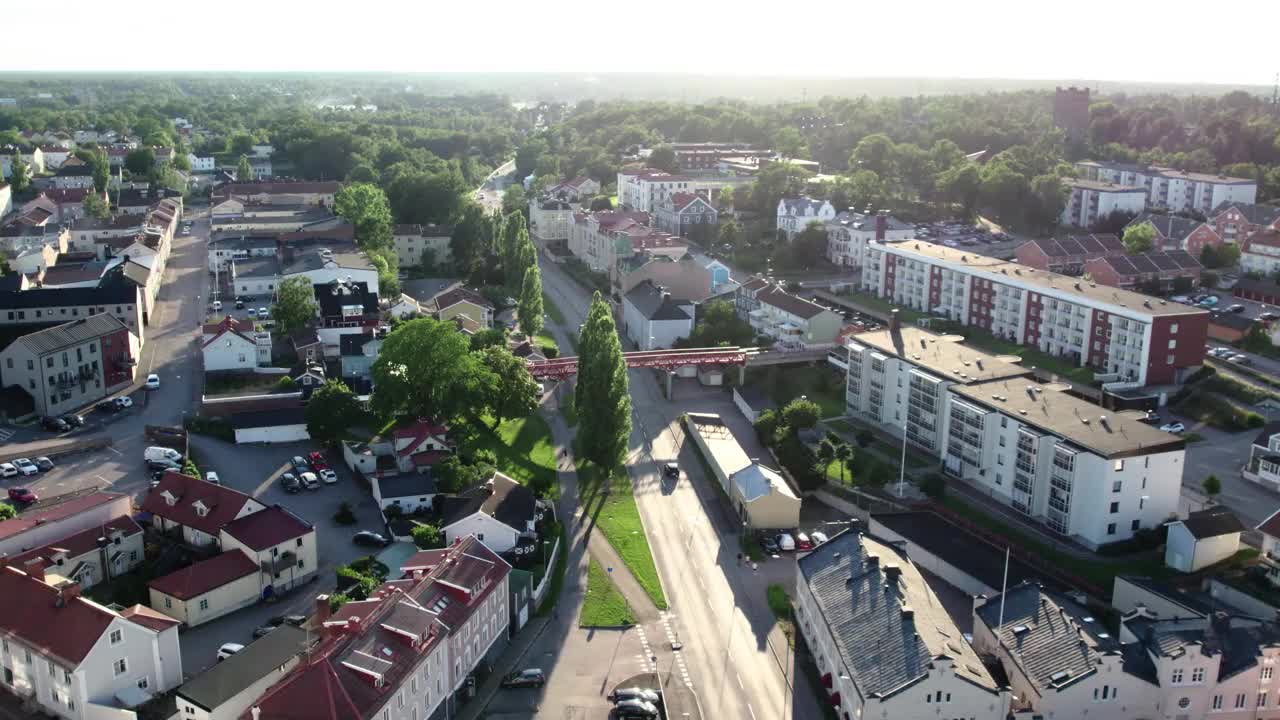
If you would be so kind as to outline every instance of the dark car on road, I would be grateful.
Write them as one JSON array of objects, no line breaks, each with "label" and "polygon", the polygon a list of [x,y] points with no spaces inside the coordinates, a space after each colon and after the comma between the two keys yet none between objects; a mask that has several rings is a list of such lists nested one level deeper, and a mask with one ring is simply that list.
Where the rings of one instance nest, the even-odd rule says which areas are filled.
[{"label": "dark car on road", "polygon": [[302,487],[301,483],[297,476],[292,473],[284,473],[281,477],[281,484],[284,490],[288,493],[297,493],[301,491]]},{"label": "dark car on road", "polygon": [[780,551],[780,547],[776,539],[772,536],[766,536],[761,539],[761,545],[764,551],[768,554],[778,554]]},{"label": "dark car on road", "polygon": [[353,542],[357,545],[377,547],[385,547],[392,542],[382,535],[376,532],[366,530],[357,532],[353,536]]},{"label": "dark car on road", "polygon": [[61,419],[71,427],[83,427],[86,422],[82,415],[74,414],[63,415]]},{"label": "dark car on road", "polygon": [[109,414],[114,414],[120,412],[123,408],[113,401],[109,400],[97,404],[94,409],[97,411]]},{"label": "dark car on road", "polygon": [[305,458],[301,456],[294,456],[291,460],[291,464],[294,471],[300,473],[309,471],[310,467]]},{"label": "dark car on road", "polygon": [[541,669],[534,668],[530,668],[511,673],[502,680],[501,686],[505,688],[524,688],[529,687],[536,688],[540,688],[545,684],[546,680],[545,675]]},{"label": "dark car on road", "polygon": [[8,489],[8,496],[11,501],[23,504],[30,504],[38,501],[38,496],[29,489],[19,487]]},{"label": "dark car on road", "polygon": [[50,458],[43,456],[39,456],[34,459],[34,463],[41,472],[53,469],[55,465]]},{"label": "dark car on road", "polygon": [[299,628],[307,622],[307,617],[303,615],[283,615],[281,616],[274,616],[268,620],[268,625],[274,627],[284,624],[288,624]]},{"label": "dark car on road", "polygon": [[42,421],[42,426],[47,430],[58,432],[67,432],[71,427],[62,419],[54,417],[45,417]]}]

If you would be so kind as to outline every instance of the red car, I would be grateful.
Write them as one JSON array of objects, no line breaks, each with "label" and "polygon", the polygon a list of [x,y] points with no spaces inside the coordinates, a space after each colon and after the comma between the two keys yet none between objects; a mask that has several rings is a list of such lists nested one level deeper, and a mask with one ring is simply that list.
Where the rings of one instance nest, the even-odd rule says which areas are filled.
[{"label": "red car", "polygon": [[309,463],[314,471],[317,472],[328,468],[327,462],[326,462],[322,453],[313,450],[307,457]]},{"label": "red car", "polygon": [[29,504],[34,503],[38,501],[38,496],[27,488],[9,488],[8,493],[9,499],[18,503]]},{"label": "red car", "polygon": [[814,546],[811,540],[807,534],[801,532],[796,534],[795,538],[796,544],[796,549],[804,551],[812,550]]}]

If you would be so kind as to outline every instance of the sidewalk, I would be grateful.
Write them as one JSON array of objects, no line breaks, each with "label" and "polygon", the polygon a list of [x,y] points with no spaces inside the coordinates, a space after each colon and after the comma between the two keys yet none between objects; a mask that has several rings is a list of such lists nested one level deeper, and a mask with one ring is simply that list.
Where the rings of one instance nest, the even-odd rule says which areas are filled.
[{"label": "sidewalk", "polygon": [[549,625],[552,618],[536,616],[531,619],[512,641],[508,647],[493,665],[493,672],[476,690],[476,694],[471,701],[461,708],[455,716],[456,720],[476,720],[482,717],[489,703],[500,688],[500,683],[505,677],[516,669],[530,648],[538,639]]}]

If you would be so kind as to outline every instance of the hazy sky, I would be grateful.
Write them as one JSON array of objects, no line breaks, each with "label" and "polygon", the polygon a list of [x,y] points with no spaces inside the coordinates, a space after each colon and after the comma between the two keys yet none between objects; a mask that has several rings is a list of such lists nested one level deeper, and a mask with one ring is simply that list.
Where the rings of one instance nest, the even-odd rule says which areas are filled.
[{"label": "hazy sky", "polygon": [[[1065,3],[995,0],[820,0],[763,2],[759,0],[531,1],[527,0],[366,0],[354,2],[278,0],[195,2],[116,0],[108,3],[64,0],[52,26],[29,19],[42,30],[5,33],[0,70],[197,70],[694,72],[699,73],[1038,78],[1048,79],[1271,84],[1280,62],[1267,33],[1280,23],[1280,3],[1275,0],[1161,0],[1077,0]],[[1229,24],[1230,31],[1204,33],[1203,24]]]}]

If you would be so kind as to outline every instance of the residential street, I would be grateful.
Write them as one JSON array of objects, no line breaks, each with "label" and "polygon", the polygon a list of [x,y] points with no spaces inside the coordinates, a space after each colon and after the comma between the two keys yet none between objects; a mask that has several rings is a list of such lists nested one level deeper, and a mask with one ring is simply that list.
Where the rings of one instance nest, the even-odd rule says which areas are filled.
[{"label": "residential street", "polygon": [[[795,663],[765,601],[767,584],[777,581],[789,589],[794,585],[794,559],[767,560],[756,570],[737,566],[739,543],[736,525],[723,509],[715,489],[706,482],[677,422],[680,414],[689,410],[736,413],[721,390],[677,390],[675,403],[664,399],[651,371],[635,370],[630,375],[634,414],[633,450],[628,464],[641,514],[669,603],[674,635],[683,643],[683,662],[704,709],[718,716],[762,720],[819,717],[818,694],[801,680],[794,695],[790,687]],[[544,287],[565,316],[566,324],[574,331],[583,320],[590,301],[588,294],[550,262],[542,263]],[[685,474],[678,483],[663,483],[658,464],[677,457]]]}]

